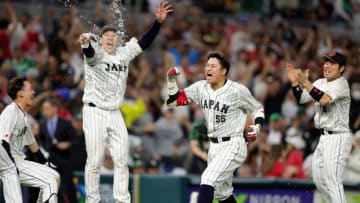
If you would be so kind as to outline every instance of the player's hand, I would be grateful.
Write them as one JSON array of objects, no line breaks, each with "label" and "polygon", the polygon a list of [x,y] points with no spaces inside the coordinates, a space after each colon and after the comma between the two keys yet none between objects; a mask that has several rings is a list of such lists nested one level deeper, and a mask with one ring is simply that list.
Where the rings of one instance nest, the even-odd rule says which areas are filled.
[{"label": "player's hand", "polygon": [[248,142],[250,143],[256,140],[257,136],[261,135],[260,134],[260,130],[261,128],[259,124],[255,124],[257,125],[252,125],[248,126],[248,132],[246,137]]},{"label": "player's hand", "polygon": [[168,13],[173,11],[171,4],[170,4],[167,2],[165,2],[161,1],[155,12],[156,20],[161,23],[166,19]]},{"label": "player's hand", "polygon": [[169,69],[167,73],[167,77],[168,81],[172,82],[176,80],[176,78],[180,73],[179,69],[175,67],[174,67],[170,69]]},{"label": "player's hand", "polygon": [[86,44],[86,43],[90,42],[90,40],[96,41],[96,35],[92,33],[82,33],[79,38],[79,42],[82,46],[82,44]]},{"label": "player's hand", "polygon": [[286,63],[286,68],[287,76],[289,81],[292,85],[293,86],[294,86],[298,85],[297,76],[296,77],[296,72],[292,64],[288,63]]},{"label": "player's hand", "polygon": [[301,86],[306,88],[306,86],[311,85],[311,83],[308,79],[309,71],[308,69],[304,71],[297,71],[296,74],[297,79]]},{"label": "player's hand", "polygon": [[85,33],[82,33],[79,38],[79,43],[82,45],[88,43],[90,40],[86,35]]}]

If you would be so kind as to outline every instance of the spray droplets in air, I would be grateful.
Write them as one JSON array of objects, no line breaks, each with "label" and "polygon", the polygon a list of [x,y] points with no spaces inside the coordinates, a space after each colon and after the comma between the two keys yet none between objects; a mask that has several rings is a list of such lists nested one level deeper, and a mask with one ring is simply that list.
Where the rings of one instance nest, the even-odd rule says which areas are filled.
[{"label": "spray droplets in air", "polygon": [[114,0],[110,3],[109,8],[109,9],[112,13],[112,17],[111,15],[112,24],[118,29],[117,34],[118,34],[120,39],[122,40],[124,39],[126,35],[125,30],[125,22],[124,17],[125,11],[125,7],[121,1],[122,0]]},{"label": "spray droplets in air", "polygon": [[[126,36],[125,27],[125,22],[124,18],[125,10],[125,6],[122,0],[108,0],[109,4],[108,8],[111,15],[110,18],[110,23],[114,25],[117,29],[117,33],[121,42],[119,43],[123,44]],[[79,18],[83,20],[85,22],[93,28],[90,29],[96,33],[100,33],[100,28],[95,24],[87,18],[82,15],[79,15]],[[75,5],[77,4],[77,0],[58,0],[60,2],[67,8],[71,8],[75,1]]]}]

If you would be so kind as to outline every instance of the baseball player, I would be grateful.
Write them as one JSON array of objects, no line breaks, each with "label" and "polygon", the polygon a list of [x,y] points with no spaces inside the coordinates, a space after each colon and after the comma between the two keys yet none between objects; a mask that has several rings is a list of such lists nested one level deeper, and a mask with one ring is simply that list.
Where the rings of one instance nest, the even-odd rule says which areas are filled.
[{"label": "baseball player", "polygon": [[[31,86],[30,82],[27,81],[26,78],[14,78],[9,82],[8,93],[13,100],[13,102],[6,107],[0,116],[0,135],[2,140],[8,145],[16,167],[18,171],[18,178],[20,183],[27,186],[40,188],[40,194],[37,202],[57,202],[57,194],[59,183],[59,174],[51,168],[43,164],[47,162],[47,160],[41,152],[32,132],[27,120],[28,118],[26,110],[32,103],[32,99],[34,96],[34,91]],[[25,155],[22,148],[26,145],[39,163],[24,160]],[[18,182],[14,182],[13,185],[14,190],[9,191],[5,191],[5,193],[14,193],[18,195],[19,192],[17,186]],[[8,175],[13,176],[14,172],[9,170],[8,174],[2,174],[3,177]],[[9,167],[13,167],[13,164],[9,163]],[[11,194],[5,194],[5,197],[9,196]],[[15,201],[8,201],[11,202],[20,202],[17,200]]]},{"label": "baseball player", "polygon": [[299,69],[295,69],[292,64],[287,64],[286,67],[288,77],[293,87],[293,93],[299,103],[304,103],[314,101],[316,111],[314,119],[315,126],[321,130],[321,136],[313,156],[313,180],[317,188],[323,195],[327,202],[332,203],[346,203],[342,182],[342,178],[345,165],[351,149],[352,138],[349,126],[350,90],[347,81],[342,75],[344,71],[346,63],[346,57],[342,54],[338,52],[334,52],[324,56],[324,68],[323,72],[324,78],[321,78],[312,83],[307,79],[308,71],[303,72]]},{"label": "baseball player", "polygon": [[180,73],[176,67],[170,69],[167,74],[168,82],[168,91],[169,97],[166,103],[170,106],[174,106],[187,105],[190,101],[199,104],[206,120],[210,144],[208,154],[208,164],[201,177],[201,184],[198,199],[198,203],[211,203],[214,197],[222,203],[237,203],[232,194],[233,190],[232,184],[233,174],[236,169],[241,166],[245,159],[247,154],[247,146],[243,134],[246,123],[247,113],[252,113],[254,120],[254,125],[249,126],[249,133],[247,136],[248,141],[254,141],[259,133],[264,121],[264,111],[262,105],[252,96],[250,92],[245,86],[230,80],[226,78],[230,68],[229,62],[223,56],[218,53],[210,53],[204,71],[206,80],[196,82],[183,90],[179,90],[176,83],[176,76]]},{"label": "baseball player", "polygon": [[119,40],[116,32],[116,28],[110,25],[105,26],[102,30],[101,35],[101,45],[92,40],[91,35],[81,34],[79,40],[84,53],[85,86],[83,100],[84,105],[83,110],[83,125],[85,136],[87,155],[87,160],[85,170],[86,203],[100,202],[99,185],[99,169],[104,151],[105,144],[107,143],[114,163],[114,198],[117,202],[126,203],[130,203],[130,196],[128,190],[128,133],[123,118],[119,109],[123,100],[129,68],[129,62],[149,46],[156,36],[168,13],[172,11],[171,5],[167,3],[161,2],[157,8],[155,13],[156,19],[151,28],[139,41],[135,38],[130,39],[123,47],[118,47]]}]

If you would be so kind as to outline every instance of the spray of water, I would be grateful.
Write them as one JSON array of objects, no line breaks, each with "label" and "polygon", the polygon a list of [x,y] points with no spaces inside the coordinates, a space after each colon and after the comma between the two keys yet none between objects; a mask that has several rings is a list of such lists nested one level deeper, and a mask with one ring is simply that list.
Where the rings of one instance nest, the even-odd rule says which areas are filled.
[{"label": "spray of water", "polygon": [[125,27],[125,23],[124,16],[126,9],[125,11],[125,6],[122,2],[121,0],[112,0],[109,6],[109,10],[111,11],[111,19],[112,23],[117,29],[117,33],[119,37],[121,40],[121,44],[123,44],[123,40],[124,40],[126,36]]},{"label": "spray of water", "polygon": [[[119,43],[123,44],[124,42],[123,40],[126,38],[125,25],[124,15],[126,10],[125,6],[122,2],[122,0],[111,0],[111,1],[108,8],[111,14],[111,24],[113,24],[117,29],[117,33],[121,42]],[[83,21],[87,23],[91,28],[92,32],[99,33],[100,33],[100,28],[94,23],[90,20],[84,16],[79,14],[79,18]],[[62,3],[63,3],[66,8],[72,8],[73,2],[72,4],[72,0],[57,0]],[[75,5],[77,4],[77,0],[76,1]]]}]

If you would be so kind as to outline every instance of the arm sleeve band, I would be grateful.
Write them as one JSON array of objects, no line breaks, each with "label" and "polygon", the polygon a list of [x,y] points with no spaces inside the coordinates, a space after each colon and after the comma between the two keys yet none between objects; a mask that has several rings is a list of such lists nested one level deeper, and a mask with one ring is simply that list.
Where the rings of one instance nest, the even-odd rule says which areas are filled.
[{"label": "arm sleeve band", "polygon": [[169,98],[167,100],[167,105],[171,104],[172,102],[176,101],[176,106],[188,105],[186,104],[190,103],[188,101],[188,99],[184,91],[185,90],[181,90],[179,91],[175,94],[173,95],[169,95]]},{"label": "arm sleeve band", "polygon": [[256,118],[255,119],[255,125],[259,124],[262,128],[263,127],[264,121],[265,121],[263,117],[258,117]]},{"label": "arm sleeve band", "polygon": [[143,50],[150,46],[151,42],[152,43],[160,29],[161,25],[161,23],[155,20],[155,21],[152,26],[147,32],[138,42],[138,43]]},{"label": "arm sleeve band", "polygon": [[311,97],[315,100],[319,102],[322,97],[323,97],[324,93],[324,92],[320,90],[315,87],[313,87],[309,93]]},{"label": "arm sleeve band", "polygon": [[83,48],[83,52],[86,57],[89,58],[93,57],[95,55],[95,51],[90,42],[89,45],[87,48]]},{"label": "arm sleeve band", "polygon": [[185,90],[180,90],[179,93],[179,95],[176,100],[176,105],[178,106],[187,105],[189,103],[188,100],[188,99],[184,91]]},{"label": "arm sleeve band", "polygon": [[172,102],[176,101],[179,96],[179,91],[177,91],[177,93],[173,95],[169,95],[169,99],[168,97],[166,104],[167,102],[167,105],[171,104]]},{"label": "arm sleeve band", "polygon": [[298,85],[294,86],[293,85],[292,90],[294,95],[298,103],[299,102],[300,102],[301,97],[303,89],[302,91],[302,88]]}]

